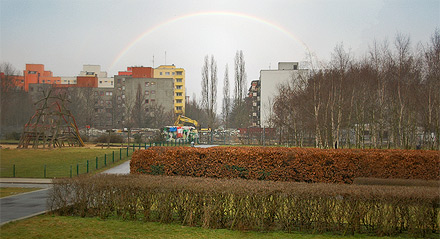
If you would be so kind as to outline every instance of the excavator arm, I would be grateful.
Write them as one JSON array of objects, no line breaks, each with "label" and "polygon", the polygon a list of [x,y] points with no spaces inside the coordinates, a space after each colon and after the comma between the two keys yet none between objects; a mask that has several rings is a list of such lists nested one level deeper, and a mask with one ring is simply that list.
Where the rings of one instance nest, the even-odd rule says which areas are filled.
[{"label": "excavator arm", "polygon": [[181,115],[179,115],[176,120],[174,124],[176,126],[184,126],[185,123],[189,123],[194,125],[197,129],[199,125],[197,121],[195,120],[193,120],[188,117]]}]

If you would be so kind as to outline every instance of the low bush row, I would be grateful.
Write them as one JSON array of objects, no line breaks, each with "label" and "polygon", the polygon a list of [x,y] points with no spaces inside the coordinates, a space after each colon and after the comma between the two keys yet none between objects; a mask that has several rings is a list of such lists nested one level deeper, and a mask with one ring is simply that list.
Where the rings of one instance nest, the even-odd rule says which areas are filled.
[{"label": "low bush row", "polygon": [[272,230],[295,231],[332,232],[340,234],[371,233],[378,235],[394,235],[402,233],[418,236],[438,238],[440,219],[440,196],[437,188],[429,187],[408,187],[350,185],[342,184],[315,184],[234,179],[222,179],[141,175],[100,175],[56,180],[49,201],[49,206],[61,215],[75,215],[85,217],[98,216],[102,218],[115,217],[131,220],[160,221],[165,223],[176,222],[186,225],[210,228],[221,228],[268,231]]},{"label": "low bush row", "polygon": [[158,174],[221,178],[238,178],[283,181],[312,182],[339,183],[352,183],[355,178],[362,177],[414,179],[429,180],[440,180],[440,156],[438,151],[406,150],[384,150],[370,149],[366,150],[354,149],[330,149],[296,148],[250,147],[215,147],[211,148],[167,147],[153,147],[147,150],[139,150],[133,154],[130,166],[132,174]]}]

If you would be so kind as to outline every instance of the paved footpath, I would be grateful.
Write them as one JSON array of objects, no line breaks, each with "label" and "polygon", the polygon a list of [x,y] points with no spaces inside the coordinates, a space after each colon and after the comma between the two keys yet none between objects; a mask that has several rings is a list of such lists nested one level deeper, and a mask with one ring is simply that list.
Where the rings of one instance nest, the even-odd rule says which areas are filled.
[{"label": "paved footpath", "polygon": [[[21,194],[0,198],[0,225],[10,222],[38,215],[47,212],[47,199],[49,196],[52,189],[52,180],[50,179],[13,178],[0,178],[0,187],[26,187],[43,188],[40,190]],[[130,160],[122,164],[103,172],[109,174],[130,174]],[[207,148],[215,146],[217,145],[196,145],[195,147]]]},{"label": "paved footpath", "polygon": [[0,225],[2,225],[9,222],[26,218],[45,213],[47,210],[47,199],[52,188],[51,181],[50,179],[31,179],[9,178],[0,178],[0,187],[27,187],[42,188],[42,189],[35,191],[11,196],[0,198]]}]

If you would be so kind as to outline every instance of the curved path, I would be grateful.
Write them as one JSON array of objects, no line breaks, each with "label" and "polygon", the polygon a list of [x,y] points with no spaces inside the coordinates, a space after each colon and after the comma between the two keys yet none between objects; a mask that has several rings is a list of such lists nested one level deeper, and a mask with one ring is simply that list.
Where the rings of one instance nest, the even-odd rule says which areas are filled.
[{"label": "curved path", "polygon": [[[13,178],[2,178],[0,181],[0,187],[30,187],[43,188],[43,189],[36,191],[0,198],[0,225],[10,222],[38,215],[47,212],[47,199],[51,193],[52,187],[50,179],[33,179],[25,178],[21,179]],[[128,160],[122,164],[102,172],[109,174],[130,174],[130,161]],[[206,148],[215,146],[217,145],[198,145],[194,147]]]}]

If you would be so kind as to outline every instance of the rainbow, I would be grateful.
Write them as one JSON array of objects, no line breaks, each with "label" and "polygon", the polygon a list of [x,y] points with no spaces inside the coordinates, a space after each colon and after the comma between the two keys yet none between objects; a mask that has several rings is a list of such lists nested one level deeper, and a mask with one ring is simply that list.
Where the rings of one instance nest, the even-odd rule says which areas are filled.
[{"label": "rainbow", "polygon": [[275,29],[280,32],[286,35],[300,44],[310,53],[308,46],[298,37],[281,26],[267,20],[254,16],[246,14],[234,12],[210,11],[208,12],[203,12],[193,13],[176,17],[160,23],[148,29],[133,40],[121,51],[113,61],[109,69],[113,69],[113,68],[117,63],[125,54],[145,37],[150,34],[157,30],[170,24],[178,22],[183,20],[197,17],[208,16],[229,16],[236,17],[249,20],[263,24]]}]

